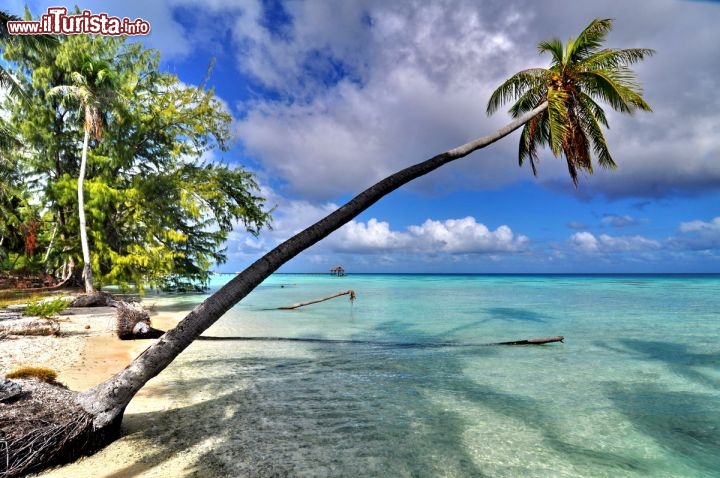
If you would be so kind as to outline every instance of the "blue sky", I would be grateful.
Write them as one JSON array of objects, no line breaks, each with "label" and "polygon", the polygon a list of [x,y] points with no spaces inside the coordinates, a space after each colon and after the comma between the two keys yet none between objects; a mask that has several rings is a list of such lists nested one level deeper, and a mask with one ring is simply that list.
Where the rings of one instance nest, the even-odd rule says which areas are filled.
[{"label": "blue sky", "polygon": [[[577,34],[594,17],[610,17],[616,21],[607,46],[654,48],[658,53],[635,68],[654,113],[629,116],[609,115],[611,129],[605,133],[619,169],[581,177],[579,187],[574,189],[562,162],[543,152],[537,179],[527,167],[517,167],[517,134],[408,186],[386,198],[348,225],[286,265],[284,272],[322,272],[339,263],[351,272],[720,272],[720,108],[719,3],[675,0],[578,0],[429,1],[337,0],[210,0],[106,1],[92,0],[79,5],[94,12],[149,20],[152,34],[138,40],[161,51],[165,68],[187,83],[200,83],[212,56],[217,59],[211,82],[234,116],[235,148],[215,158],[244,166],[256,172],[270,205],[276,205],[274,228],[255,239],[238,228],[227,243],[229,260],[220,270],[238,271],[268,250],[385,175],[496,129],[509,119],[504,112],[488,118],[484,110],[490,92],[514,71],[548,64],[536,51],[537,42],[556,36],[564,40]],[[29,1],[34,15],[60,3]],[[7,10],[21,12],[25,2],[10,0]]]}]

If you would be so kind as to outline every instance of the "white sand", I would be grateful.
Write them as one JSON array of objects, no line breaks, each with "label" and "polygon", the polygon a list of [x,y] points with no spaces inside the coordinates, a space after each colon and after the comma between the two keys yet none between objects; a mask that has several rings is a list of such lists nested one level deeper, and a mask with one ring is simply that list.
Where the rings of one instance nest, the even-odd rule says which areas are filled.
[{"label": "white sand", "polygon": [[[187,400],[170,400],[161,379],[156,378],[147,384],[132,401],[125,412],[121,437],[100,452],[69,465],[42,473],[36,476],[64,478],[179,477],[212,477],[227,476],[220,464],[204,457],[213,447],[215,438],[204,438],[208,434],[200,427],[187,426],[188,416],[184,413],[161,413],[187,406]],[[0,341],[0,375],[20,366],[41,366],[58,371],[58,380],[74,390],[85,390],[108,378],[123,368],[154,341],[149,340],[131,341],[120,341],[112,332],[114,308],[92,308],[88,309],[68,309],[61,317],[61,337],[19,337]],[[154,327],[165,329],[174,326],[185,314],[181,313],[164,314],[152,318]],[[196,397],[190,401],[201,400],[208,397]]]}]

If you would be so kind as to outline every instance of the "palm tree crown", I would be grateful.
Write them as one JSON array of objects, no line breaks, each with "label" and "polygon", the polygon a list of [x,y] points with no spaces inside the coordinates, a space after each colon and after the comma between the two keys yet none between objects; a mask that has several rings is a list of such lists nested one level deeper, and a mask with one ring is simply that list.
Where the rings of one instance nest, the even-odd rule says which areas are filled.
[{"label": "palm tree crown", "polygon": [[569,39],[565,47],[558,38],[541,42],[538,47],[540,53],[551,53],[552,61],[550,68],[534,68],[521,71],[509,78],[493,92],[487,106],[487,114],[492,114],[504,103],[516,100],[508,112],[515,118],[547,102],[547,108],[524,125],[519,147],[519,164],[529,157],[533,173],[537,175],[538,146],[548,145],[556,157],[565,157],[573,183],[577,186],[578,172],[583,170],[592,175],[591,149],[601,167],[616,168],[600,126],[609,127],[605,113],[596,100],[607,103],[616,111],[632,114],[635,110],[652,111],[641,95],[642,91],[633,71],[628,66],[654,53],[651,49],[636,48],[626,49],[601,48],[605,37],[612,27],[612,19],[594,19],[576,39]]}]

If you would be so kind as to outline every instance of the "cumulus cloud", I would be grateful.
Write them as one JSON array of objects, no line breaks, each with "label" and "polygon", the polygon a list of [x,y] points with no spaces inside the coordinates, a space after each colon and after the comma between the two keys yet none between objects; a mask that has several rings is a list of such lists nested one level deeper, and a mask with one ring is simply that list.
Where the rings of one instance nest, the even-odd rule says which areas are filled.
[{"label": "cumulus cloud", "polygon": [[[309,255],[322,256],[333,253],[344,253],[381,255],[394,253],[409,254],[418,256],[439,254],[447,256],[466,254],[496,254],[498,258],[505,253],[523,252],[529,248],[530,241],[527,236],[514,233],[508,225],[502,225],[492,230],[472,217],[456,219],[429,219],[418,225],[411,225],[401,230],[393,229],[388,221],[372,218],[366,221],[353,220],[311,249]],[[267,200],[267,204],[276,206],[273,216],[273,229],[264,231],[259,238],[252,238],[239,227],[235,229],[228,242],[230,256],[235,259],[245,256],[254,256],[275,246],[338,208],[334,203],[313,204],[307,201],[287,199],[264,186],[261,193]]]},{"label": "cumulus cloud", "polygon": [[656,250],[661,248],[661,244],[659,241],[646,238],[638,235],[632,236],[611,236],[606,234],[602,234],[597,237],[590,232],[584,231],[573,234],[568,241],[576,251],[586,253],[621,253],[637,251],[644,252],[650,250]]},{"label": "cumulus cloud", "polygon": [[[608,45],[653,47],[659,54],[636,66],[654,113],[626,117],[610,112],[607,139],[619,168],[615,171],[598,170],[591,179],[581,178],[581,194],[611,198],[692,195],[720,188],[720,124],[716,113],[720,107],[720,96],[706,93],[720,89],[720,62],[703,48],[686,49],[686,45],[720,44],[720,32],[713,21],[719,7],[711,2],[672,2],[609,0],[605,2],[582,0],[569,5],[565,0],[487,2],[445,0],[434,2],[362,0],[338,3],[327,0],[277,2],[216,0],[200,3],[194,0],[174,0],[113,2],[89,0],[82,7],[119,16],[142,17],[152,24],[152,33],[141,41],[162,50],[164,59],[184,58],[203,48],[225,58],[232,56],[241,78],[252,79],[247,88],[264,92],[242,105],[237,132],[243,146],[271,174],[286,182],[288,191],[314,201],[329,201],[350,189],[354,191],[388,173],[496,129],[508,118],[500,113],[488,119],[483,109],[492,89],[511,74],[523,68],[547,65],[547,58],[538,57],[534,46],[542,39],[573,36],[593,17],[616,18]],[[427,194],[461,188],[499,187],[529,176],[529,171],[516,168],[516,136],[473,156],[473,160],[443,169],[412,187]],[[563,165],[543,152],[539,179],[545,186],[575,195]],[[29,2],[36,14],[45,10],[52,1]],[[9,9],[22,12],[23,2],[9,0]]]},{"label": "cumulus cloud", "polygon": [[[697,94],[720,88],[719,62],[694,61],[699,53],[680,54],[681,44],[671,39],[681,37],[696,45],[720,41],[720,32],[706,18],[711,5],[675,2],[653,7],[655,14],[632,16],[648,6],[614,0],[599,6],[591,2],[579,2],[571,8],[561,1],[544,1],[542,10],[523,0],[488,5],[462,0],[426,3],[408,2],[381,2],[366,0],[331,9],[322,1],[292,2],[287,8],[288,22],[282,36],[275,35],[250,15],[243,15],[234,31],[235,42],[243,47],[238,57],[239,67],[267,87],[278,91],[282,101],[260,101],[244,105],[247,113],[237,130],[244,144],[268,170],[287,181],[291,192],[322,201],[350,188],[369,184],[383,175],[494,129],[503,122],[502,114],[489,120],[484,113],[484,103],[493,87],[518,69],[547,64],[547,60],[536,57],[534,44],[553,35],[564,37],[576,33],[593,15],[617,18],[610,45],[649,46],[663,53],[637,66],[655,114],[629,117],[608,113],[613,127],[606,136],[620,168],[616,171],[597,171],[592,180],[583,180],[582,194],[610,197],[661,197],[720,188],[720,139],[716,115],[720,99]],[[456,188],[486,188],[507,184],[529,175],[515,166],[516,140],[510,138],[486,152],[476,153],[473,160],[438,172],[414,186],[428,193]],[[542,160],[539,180],[546,186],[572,193],[562,161]],[[668,67],[673,71],[694,71],[693,75],[667,75]],[[309,169],[320,175],[316,183],[308,178]]]},{"label": "cumulus cloud", "polygon": [[477,222],[472,216],[459,219],[435,220],[429,219],[420,225],[411,225],[404,231],[392,231],[388,222],[371,219],[366,223],[353,221],[341,229],[330,242],[332,248],[339,251],[366,252],[382,252],[396,250],[412,253],[423,254],[445,253],[450,254],[485,254],[515,252],[523,250],[529,244],[529,238],[523,235],[515,235],[508,226],[503,225],[492,231],[485,225]]},{"label": "cumulus cloud", "polygon": [[[502,21],[495,21],[468,2],[454,1],[421,5],[404,2],[353,2],[353,7],[332,9],[333,21],[328,24],[342,26],[330,28],[317,11],[319,2],[293,3],[292,41],[273,39],[267,32],[243,43],[264,45],[253,50],[261,59],[256,61],[246,54],[240,56],[241,68],[278,90],[285,100],[273,102],[259,101],[248,103],[246,116],[238,124],[237,132],[249,152],[255,155],[270,172],[287,180],[290,192],[317,200],[325,200],[346,190],[356,190],[394,171],[485,133],[502,123],[502,118],[487,120],[483,102],[502,73],[494,67],[508,61],[503,58],[515,45],[504,30],[522,19],[511,7]],[[521,175],[510,158],[509,162],[485,161],[471,179],[488,186],[507,183],[508,177],[498,171],[509,169],[511,178]],[[335,64],[343,72],[328,85],[327,75],[316,75],[303,66],[308,58],[318,61],[318,56]],[[466,178],[444,172],[423,183],[429,191]],[[271,65],[280,82],[267,72]],[[302,85],[292,85],[296,78],[302,78]]]}]

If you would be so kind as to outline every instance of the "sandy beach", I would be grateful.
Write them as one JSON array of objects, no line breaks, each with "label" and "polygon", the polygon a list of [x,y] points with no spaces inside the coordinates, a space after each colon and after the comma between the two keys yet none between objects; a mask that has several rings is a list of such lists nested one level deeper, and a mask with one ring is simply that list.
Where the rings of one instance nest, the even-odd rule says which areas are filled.
[{"label": "sandy beach", "polygon": [[[201,469],[195,468],[199,457],[208,451],[212,444],[201,437],[190,437],[185,430],[182,439],[174,436],[174,424],[166,412],[161,420],[152,417],[172,408],[177,402],[163,399],[162,389],[153,386],[154,379],[132,401],[125,412],[121,438],[96,454],[69,465],[42,473],[36,476],[49,477],[142,477],[223,476],[221,471],[209,464]],[[77,391],[85,390],[106,379],[123,368],[154,341],[149,340],[121,341],[112,332],[114,309],[107,307],[93,308],[70,308],[60,314],[61,331],[59,336],[22,337],[6,338],[0,342],[0,375],[22,366],[34,366],[50,368],[58,372],[58,381]],[[164,329],[172,327],[183,317],[184,313],[165,313],[152,315],[153,326]]]}]

